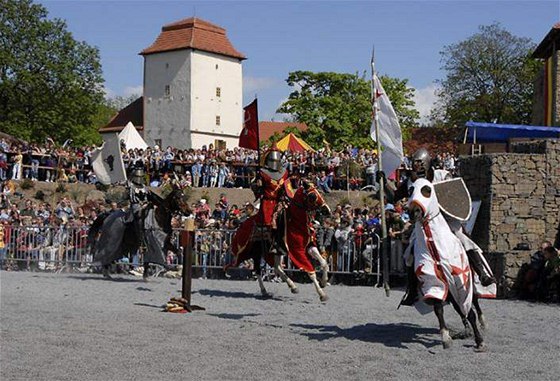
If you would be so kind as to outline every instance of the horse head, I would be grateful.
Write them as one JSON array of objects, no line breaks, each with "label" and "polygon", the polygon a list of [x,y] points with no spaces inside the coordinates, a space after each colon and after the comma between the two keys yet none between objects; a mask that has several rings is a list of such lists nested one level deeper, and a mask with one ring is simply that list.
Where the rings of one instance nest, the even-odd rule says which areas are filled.
[{"label": "horse head", "polygon": [[324,200],[323,196],[313,184],[305,179],[302,184],[304,195],[304,204],[306,209],[309,210],[326,209],[330,215],[330,209]]},{"label": "horse head", "polygon": [[170,194],[166,198],[168,209],[172,212],[180,212],[184,214],[187,214],[189,207],[187,194],[186,196],[182,188],[178,183],[172,182],[172,190]]},{"label": "horse head", "polygon": [[409,201],[409,209],[412,221],[423,221],[431,219],[439,213],[440,209],[436,194],[432,183],[426,179],[420,178],[414,182],[414,189],[411,197]]}]

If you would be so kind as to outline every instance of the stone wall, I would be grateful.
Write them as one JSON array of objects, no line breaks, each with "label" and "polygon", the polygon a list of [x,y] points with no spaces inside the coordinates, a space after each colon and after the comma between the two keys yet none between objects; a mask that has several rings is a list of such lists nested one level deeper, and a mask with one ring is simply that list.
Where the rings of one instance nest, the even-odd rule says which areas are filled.
[{"label": "stone wall", "polygon": [[482,201],[473,234],[473,238],[495,263],[501,261],[503,269],[502,279],[506,288],[510,289],[522,264],[528,261],[531,253],[537,250],[543,240],[556,241],[560,222],[560,141],[556,140],[514,143],[511,148],[512,153],[493,154],[461,158],[461,172],[473,199]]}]

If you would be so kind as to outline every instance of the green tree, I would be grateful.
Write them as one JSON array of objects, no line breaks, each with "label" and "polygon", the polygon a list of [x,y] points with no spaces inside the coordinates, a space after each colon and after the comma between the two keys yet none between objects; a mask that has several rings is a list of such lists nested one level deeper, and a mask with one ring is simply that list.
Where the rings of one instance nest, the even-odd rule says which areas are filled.
[{"label": "green tree", "polygon": [[513,35],[496,23],[488,26],[480,26],[477,33],[465,40],[445,47],[441,53],[443,65],[442,67],[447,73],[446,79],[439,81],[441,88],[438,94],[439,100],[431,115],[437,124],[462,125],[469,120],[488,122],[523,124],[530,124],[534,89],[533,83],[542,64],[529,57],[535,46],[530,39]]},{"label": "green tree", "polygon": [[76,41],[67,29],[65,22],[59,19],[47,19],[47,10],[41,5],[35,4],[30,0],[0,0],[0,92],[0,129],[23,139],[34,141],[42,141],[48,136],[60,142],[71,136],[76,144],[91,143],[96,137],[96,129],[100,126],[95,124],[104,100],[102,88],[103,81],[98,49],[83,42]]},{"label": "green tree", "polygon": [[[288,85],[294,88],[287,101],[280,106],[277,112],[291,115],[292,121],[302,122],[308,126],[308,130],[302,135],[305,140],[315,148],[323,147],[326,140],[334,149],[340,149],[348,145],[363,147],[373,147],[373,142],[370,137],[371,119],[372,112],[371,105],[371,88],[370,81],[365,79],[365,75],[325,72],[296,71],[289,74],[287,81]],[[415,126],[419,113],[411,107],[415,104],[412,99],[413,91],[406,86],[407,80],[400,80],[384,76],[380,78],[391,101],[395,98],[394,106],[404,128]]]}]

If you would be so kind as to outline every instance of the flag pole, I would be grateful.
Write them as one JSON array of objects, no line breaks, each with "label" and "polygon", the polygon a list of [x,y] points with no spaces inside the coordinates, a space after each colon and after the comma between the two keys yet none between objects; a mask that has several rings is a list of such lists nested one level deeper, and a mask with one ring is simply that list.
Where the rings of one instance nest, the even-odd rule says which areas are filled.
[{"label": "flag pole", "polygon": [[257,173],[261,172],[260,171],[261,154],[260,151],[260,132],[258,114],[258,105],[257,94],[255,94],[255,105],[256,113],[255,111],[256,118],[257,134],[256,132],[257,142]]},{"label": "flag pole", "polygon": [[[388,297],[390,292],[389,281],[389,272],[388,265],[389,267],[387,251],[389,243],[387,237],[387,227],[384,206],[385,190],[385,179],[380,175],[379,184],[379,201],[381,212],[381,230],[382,234],[381,245],[381,249],[383,280],[383,286]],[[375,129],[377,149],[378,167],[378,171],[383,171],[380,137],[379,130],[379,111],[377,103],[377,97],[375,85],[375,78],[376,74],[375,70],[374,51],[374,46],[372,49],[371,66],[372,76],[371,83],[372,97],[373,117],[373,121]]]}]

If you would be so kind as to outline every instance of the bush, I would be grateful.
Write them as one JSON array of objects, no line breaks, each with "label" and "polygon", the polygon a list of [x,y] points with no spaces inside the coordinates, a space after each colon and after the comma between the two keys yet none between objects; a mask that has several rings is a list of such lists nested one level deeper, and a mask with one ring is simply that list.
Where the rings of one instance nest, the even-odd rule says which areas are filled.
[{"label": "bush", "polygon": [[343,206],[347,204],[351,205],[350,199],[348,197],[344,197],[340,199],[339,202],[340,205]]},{"label": "bush", "polygon": [[59,183],[56,188],[55,191],[55,192],[62,193],[66,192],[66,187],[64,183]]},{"label": "bush", "polygon": [[45,193],[41,190],[39,190],[35,193],[34,198],[41,201],[44,201],[45,197]]},{"label": "bush", "polygon": [[34,183],[31,179],[25,178],[20,185],[20,188],[23,190],[31,189],[34,188]]},{"label": "bush", "polygon": [[103,184],[99,182],[98,181],[95,185],[96,189],[103,192],[107,192],[110,188],[110,186],[108,185]]},{"label": "bush", "polygon": [[208,191],[204,191],[201,196],[201,199],[205,199],[208,206],[212,205],[212,199],[211,201],[210,196],[208,192]]}]

